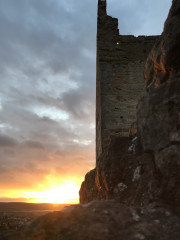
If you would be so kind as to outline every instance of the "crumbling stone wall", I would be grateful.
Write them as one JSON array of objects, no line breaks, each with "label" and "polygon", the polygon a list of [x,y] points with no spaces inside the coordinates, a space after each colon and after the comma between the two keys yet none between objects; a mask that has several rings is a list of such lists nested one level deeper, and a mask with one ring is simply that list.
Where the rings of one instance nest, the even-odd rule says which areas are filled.
[{"label": "crumbling stone wall", "polygon": [[145,85],[143,75],[143,69],[148,55],[158,36],[143,36],[135,37],[131,35],[119,35],[118,24],[118,19],[108,16],[106,12],[106,0],[99,0],[98,5],[98,15],[97,38],[97,78],[96,101],[96,146],[97,160],[103,151],[107,146],[112,136],[117,135],[124,136],[128,136],[129,129],[131,125],[136,119],[136,106],[139,100],[145,92]]}]

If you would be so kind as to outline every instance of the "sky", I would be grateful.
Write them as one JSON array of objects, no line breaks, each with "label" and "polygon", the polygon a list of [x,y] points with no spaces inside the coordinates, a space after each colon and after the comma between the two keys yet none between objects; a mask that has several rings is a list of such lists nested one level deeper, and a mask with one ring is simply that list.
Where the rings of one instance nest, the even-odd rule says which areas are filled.
[{"label": "sky", "polygon": [[[95,164],[95,103],[96,47],[97,1],[92,0],[0,0],[0,201],[32,201],[37,198],[41,201],[57,201],[61,202],[78,198],[78,190],[86,172],[94,168]],[[161,34],[164,22],[166,18],[171,4],[171,0],[107,0],[107,10],[108,14],[119,19],[119,26],[120,34],[147,35],[156,35]],[[69,190],[75,195],[69,196]]]}]

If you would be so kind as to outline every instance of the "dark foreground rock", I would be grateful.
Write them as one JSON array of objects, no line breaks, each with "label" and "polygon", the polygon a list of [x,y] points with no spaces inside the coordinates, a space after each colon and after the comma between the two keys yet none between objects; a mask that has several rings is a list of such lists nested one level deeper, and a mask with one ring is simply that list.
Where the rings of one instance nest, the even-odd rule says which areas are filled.
[{"label": "dark foreground rock", "polygon": [[85,205],[80,205],[68,208],[64,211],[51,213],[36,220],[19,232],[13,234],[6,234],[6,236],[0,236],[0,240],[114,240],[118,239],[137,240],[175,240],[180,239],[180,216],[178,211],[165,205],[161,206],[154,203],[143,208],[136,208],[128,207],[112,200],[113,201],[95,201]]},{"label": "dark foreground rock", "polygon": [[123,137],[117,137],[112,140],[108,149],[102,155],[97,163],[97,169],[93,170],[85,176],[85,180],[82,184],[80,191],[80,199],[81,203],[86,203],[95,199],[117,199],[122,203],[130,206],[139,206],[139,207],[147,205],[151,201],[159,200],[163,190],[162,181],[162,176],[156,168],[154,161],[154,156],[150,153],[144,153],[141,155],[136,154],[133,150],[134,148],[138,149],[138,144],[136,138],[132,143],[131,139]]}]

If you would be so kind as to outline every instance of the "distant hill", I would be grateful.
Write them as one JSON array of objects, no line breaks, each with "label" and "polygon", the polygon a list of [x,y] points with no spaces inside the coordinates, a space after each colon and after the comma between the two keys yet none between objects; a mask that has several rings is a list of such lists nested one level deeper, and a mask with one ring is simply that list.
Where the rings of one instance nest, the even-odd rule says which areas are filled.
[{"label": "distant hill", "polygon": [[60,204],[42,203],[33,203],[15,202],[0,202],[0,212],[14,212],[31,211],[48,211],[46,210],[52,211],[56,211],[61,210],[65,207],[70,205],[68,204]]}]

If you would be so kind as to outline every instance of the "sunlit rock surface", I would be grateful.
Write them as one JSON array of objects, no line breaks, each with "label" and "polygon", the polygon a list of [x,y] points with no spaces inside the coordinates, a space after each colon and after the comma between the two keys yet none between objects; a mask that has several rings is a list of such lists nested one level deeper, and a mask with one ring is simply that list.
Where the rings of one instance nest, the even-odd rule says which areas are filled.
[{"label": "sunlit rock surface", "polygon": [[167,19],[164,26],[164,30],[161,37],[157,42],[153,48],[148,58],[145,68],[145,72],[144,74],[147,87],[148,90],[152,89],[161,85],[164,83],[175,80],[178,80],[180,76],[180,19],[180,4],[179,0],[173,0],[173,6],[170,11]]}]

